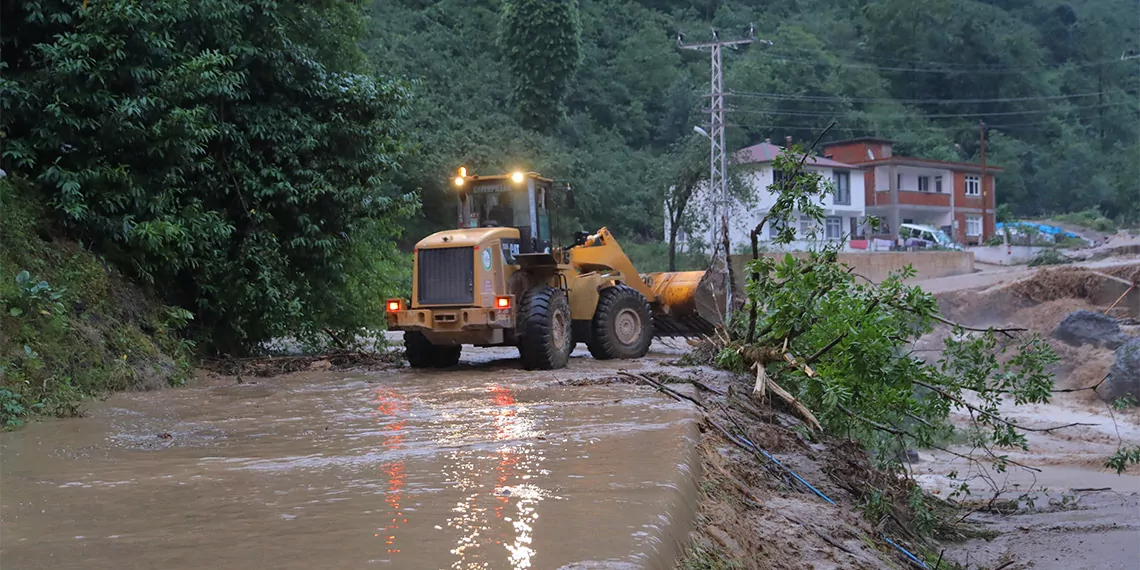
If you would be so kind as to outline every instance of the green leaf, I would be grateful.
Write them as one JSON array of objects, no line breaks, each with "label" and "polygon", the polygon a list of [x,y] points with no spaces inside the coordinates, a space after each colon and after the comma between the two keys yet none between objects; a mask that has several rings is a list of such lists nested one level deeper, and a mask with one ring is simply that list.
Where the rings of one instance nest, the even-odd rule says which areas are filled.
[{"label": "green leaf", "polygon": [[9,315],[13,317],[18,317],[22,315],[24,311],[21,308],[17,307],[11,307],[9,310]]}]

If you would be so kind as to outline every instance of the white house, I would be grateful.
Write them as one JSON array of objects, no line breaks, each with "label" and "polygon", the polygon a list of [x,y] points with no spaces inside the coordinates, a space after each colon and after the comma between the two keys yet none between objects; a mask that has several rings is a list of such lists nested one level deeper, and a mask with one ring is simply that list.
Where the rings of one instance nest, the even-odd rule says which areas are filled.
[{"label": "white house", "polygon": [[[862,234],[858,227],[866,217],[863,168],[823,157],[809,156],[804,169],[820,173],[823,181],[833,185],[833,191],[824,196],[821,203],[826,217],[818,226],[807,216],[796,215],[797,241],[780,249],[806,249],[814,240],[836,240]],[[750,234],[775,203],[777,196],[768,189],[774,180],[773,160],[785,150],[766,141],[737,151],[733,156],[733,161],[751,191],[752,199],[748,203],[734,198],[728,209],[729,237],[734,252],[751,244]],[[714,218],[718,243],[720,239],[720,214],[714,211],[715,197],[710,195],[706,184],[697,191],[689,205],[700,220]],[[777,230],[767,223],[761,233],[761,245],[772,248],[771,239]],[[690,236],[678,235],[680,246]],[[669,217],[666,211],[666,236],[668,236]],[[702,237],[707,243],[710,233]]]}]

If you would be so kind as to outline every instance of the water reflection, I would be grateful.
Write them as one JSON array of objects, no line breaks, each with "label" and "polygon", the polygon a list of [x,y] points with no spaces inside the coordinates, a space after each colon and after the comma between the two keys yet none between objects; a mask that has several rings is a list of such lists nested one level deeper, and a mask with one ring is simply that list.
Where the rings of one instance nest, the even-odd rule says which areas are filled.
[{"label": "water reflection", "polygon": [[[532,483],[525,482],[537,473],[544,458],[531,442],[520,440],[538,435],[533,415],[527,407],[516,402],[513,392],[508,387],[494,386],[490,388],[492,407],[485,409],[482,415],[491,416],[491,442],[501,442],[500,448],[490,451],[455,451],[450,454],[450,479],[465,496],[451,511],[456,514],[447,520],[448,527],[461,531],[456,546],[450,551],[458,558],[450,567],[456,570],[488,569],[495,556],[491,549],[501,546],[506,549],[511,569],[531,568],[535,551],[532,547],[534,524],[538,517],[537,504],[545,498],[544,491]],[[490,490],[484,482],[488,474],[495,476]],[[489,462],[492,470],[485,469]]]},{"label": "water reflection", "polygon": [[[408,522],[401,504],[407,481],[404,459],[394,459],[378,466],[387,485],[385,496],[389,520],[385,526],[377,529],[375,536],[384,538],[387,553],[396,554],[402,552],[396,545],[396,531],[404,524]],[[407,404],[399,398],[399,393],[385,388],[378,388],[372,402],[376,407],[379,423],[390,423],[381,441],[381,447],[386,451],[400,450],[404,445]]]}]

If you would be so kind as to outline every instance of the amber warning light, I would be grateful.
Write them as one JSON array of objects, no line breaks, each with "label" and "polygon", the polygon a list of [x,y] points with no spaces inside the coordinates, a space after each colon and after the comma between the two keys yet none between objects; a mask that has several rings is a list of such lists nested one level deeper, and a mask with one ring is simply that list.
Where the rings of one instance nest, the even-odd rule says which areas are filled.
[{"label": "amber warning light", "polygon": [[387,300],[387,312],[393,313],[398,312],[402,309],[403,303],[401,300],[395,299],[397,300]]},{"label": "amber warning light", "polygon": [[496,297],[495,301],[495,305],[497,309],[509,309],[511,306],[511,301],[510,297]]}]

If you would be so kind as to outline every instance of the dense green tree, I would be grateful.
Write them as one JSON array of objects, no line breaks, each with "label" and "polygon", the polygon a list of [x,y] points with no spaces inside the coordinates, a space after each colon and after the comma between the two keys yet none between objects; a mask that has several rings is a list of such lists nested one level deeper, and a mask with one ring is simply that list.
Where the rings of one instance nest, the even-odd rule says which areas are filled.
[{"label": "dense green tree", "polygon": [[558,121],[565,92],[581,60],[581,27],[577,0],[504,0],[499,28],[500,48],[512,75],[512,94],[521,123],[528,128],[547,130]]},{"label": "dense green tree", "polygon": [[383,246],[399,233],[398,217],[412,204],[384,183],[401,151],[397,121],[407,102],[405,85],[362,73],[363,56],[356,44],[363,22],[356,4],[335,0],[308,2],[212,0],[135,2],[126,0],[5,2],[3,43],[5,71],[0,90],[5,138],[4,163],[8,171],[35,181],[70,235],[92,245],[169,300],[196,313],[195,325],[211,349],[240,353],[273,336],[361,325],[360,315],[378,315],[379,302],[353,307],[382,283],[359,281],[376,276],[375,264],[393,259],[394,251]]}]

